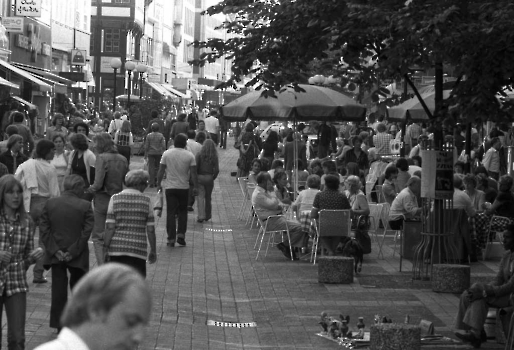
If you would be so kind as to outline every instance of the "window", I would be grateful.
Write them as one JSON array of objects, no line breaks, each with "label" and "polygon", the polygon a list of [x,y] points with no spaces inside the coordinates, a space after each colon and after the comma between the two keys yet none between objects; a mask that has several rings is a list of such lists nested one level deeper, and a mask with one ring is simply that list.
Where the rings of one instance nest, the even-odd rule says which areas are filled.
[{"label": "window", "polygon": [[191,10],[185,7],[184,17],[184,32],[185,34],[190,36],[194,36],[195,15],[195,13]]},{"label": "window", "polygon": [[104,32],[104,52],[119,52],[120,48],[120,29],[105,29]]},{"label": "window", "polygon": [[96,52],[95,44],[96,40],[96,35],[97,31],[95,27],[92,26],[91,28],[90,41],[90,48],[89,52]]}]

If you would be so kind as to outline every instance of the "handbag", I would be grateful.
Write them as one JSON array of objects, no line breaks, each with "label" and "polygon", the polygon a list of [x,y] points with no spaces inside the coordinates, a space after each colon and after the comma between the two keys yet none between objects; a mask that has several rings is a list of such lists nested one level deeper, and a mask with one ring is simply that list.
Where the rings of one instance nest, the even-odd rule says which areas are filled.
[{"label": "handbag", "polygon": [[[371,239],[368,232],[369,226],[369,216],[361,216],[356,220],[352,220],[352,227],[355,231],[355,238],[360,244],[362,246],[363,254],[370,254],[372,250],[371,243]],[[353,222],[356,222],[354,227]]]}]

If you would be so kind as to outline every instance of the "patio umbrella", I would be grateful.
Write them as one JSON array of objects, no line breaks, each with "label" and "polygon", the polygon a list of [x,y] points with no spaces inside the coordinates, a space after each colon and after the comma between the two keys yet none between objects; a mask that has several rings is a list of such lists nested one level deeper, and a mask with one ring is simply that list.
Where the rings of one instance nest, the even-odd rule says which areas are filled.
[{"label": "patio umbrella", "polygon": [[365,121],[366,107],[359,104],[351,98],[329,88],[313,85],[306,85],[300,84],[299,87],[306,91],[296,92],[293,87],[288,86],[276,93],[276,97],[263,97],[261,91],[253,91],[238,98],[221,108],[221,112],[227,121],[244,121],[249,118],[253,120],[276,121],[286,120],[305,121],[315,120],[330,121]]},{"label": "patio umbrella", "polygon": [[[424,122],[430,120],[417,96],[414,97],[404,102],[397,106],[393,107],[387,109],[388,120],[394,122],[404,122],[408,119],[415,122]],[[435,112],[435,91],[428,91],[420,94],[423,100],[431,112]],[[445,90],[443,93],[443,98],[448,98],[450,94],[451,90]]]}]

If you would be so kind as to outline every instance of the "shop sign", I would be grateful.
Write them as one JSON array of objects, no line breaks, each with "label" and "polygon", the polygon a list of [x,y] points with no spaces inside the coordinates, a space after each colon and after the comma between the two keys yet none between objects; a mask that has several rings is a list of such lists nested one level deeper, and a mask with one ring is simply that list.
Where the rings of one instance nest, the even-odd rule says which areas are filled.
[{"label": "shop sign", "polygon": [[40,37],[40,25],[28,24],[27,27],[28,37],[23,34],[17,34],[15,38],[15,46],[22,48],[32,52],[33,58],[32,62],[35,62],[38,54],[42,54],[44,56],[51,56],[51,46],[42,41]]},{"label": "shop sign", "polygon": [[18,16],[37,17],[41,17],[41,10],[42,0],[16,0],[15,11],[15,15]]},{"label": "shop sign", "polygon": [[20,17],[6,17],[2,18],[2,23],[8,32],[13,33],[23,33],[24,18]]}]

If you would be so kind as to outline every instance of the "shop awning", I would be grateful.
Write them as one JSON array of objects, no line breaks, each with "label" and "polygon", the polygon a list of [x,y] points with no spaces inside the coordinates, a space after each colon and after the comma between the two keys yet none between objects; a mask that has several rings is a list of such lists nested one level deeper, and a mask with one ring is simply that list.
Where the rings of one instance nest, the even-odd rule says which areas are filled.
[{"label": "shop awning", "polygon": [[19,85],[12,83],[5,79],[0,77],[0,85],[2,85],[17,89],[19,89]]},{"label": "shop awning", "polygon": [[25,105],[30,109],[37,109],[37,106],[29,102],[18,96],[9,96],[13,99],[19,102],[24,105]]},{"label": "shop awning", "polygon": [[161,84],[153,82],[144,82],[160,94],[166,96],[175,97],[175,96],[171,94],[168,90],[164,88]]},{"label": "shop awning", "polygon": [[172,85],[168,84],[162,84],[163,87],[174,95],[180,98],[187,98],[186,94],[183,93],[173,88]]},{"label": "shop awning", "polygon": [[74,83],[73,81],[53,73],[48,70],[43,69],[19,63],[13,62],[11,62],[12,64],[13,65],[28,72],[39,76],[59,83],[65,85],[70,85]]},{"label": "shop awning", "polygon": [[29,81],[33,84],[38,87],[39,91],[46,92],[51,92],[52,89],[50,85],[39,79],[33,75],[28,72],[24,70],[14,66],[2,60],[0,60],[0,66],[10,71],[10,72],[20,76],[24,79]]}]

